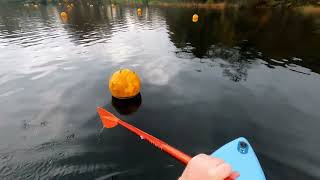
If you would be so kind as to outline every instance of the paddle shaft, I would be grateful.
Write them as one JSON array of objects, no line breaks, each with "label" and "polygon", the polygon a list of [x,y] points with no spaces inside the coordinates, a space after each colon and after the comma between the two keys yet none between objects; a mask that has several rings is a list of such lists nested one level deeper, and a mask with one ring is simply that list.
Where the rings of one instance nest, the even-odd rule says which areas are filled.
[{"label": "paddle shaft", "polygon": [[159,139],[137,128],[121,120],[119,120],[118,123],[132,132],[140,136],[140,138],[145,140],[152,144],[156,147],[172,156],[173,157],[180,161],[184,164],[187,165],[189,161],[190,161],[192,157],[171,146]]},{"label": "paddle shaft", "polygon": [[[118,123],[132,132],[140,136],[140,138],[145,140],[152,144],[156,147],[170,155],[178,160],[184,164],[187,165],[188,163],[192,158],[192,157],[171,146],[159,139],[137,128],[119,119],[118,122]],[[226,180],[234,180],[234,179],[227,177],[229,178],[223,179]]]}]

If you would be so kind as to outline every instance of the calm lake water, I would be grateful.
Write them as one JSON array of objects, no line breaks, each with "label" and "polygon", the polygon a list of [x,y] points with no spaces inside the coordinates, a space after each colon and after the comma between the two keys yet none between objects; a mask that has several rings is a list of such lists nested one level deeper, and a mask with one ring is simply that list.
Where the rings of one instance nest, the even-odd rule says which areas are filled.
[{"label": "calm lake water", "polygon": [[[320,179],[320,94],[320,16],[300,14],[294,11],[266,10],[247,11],[243,10],[228,10],[224,11],[147,7],[142,7],[142,15],[138,16],[134,7],[113,6],[95,3],[93,8],[84,3],[67,10],[65,6],[53,5],[25,6],[21,4],[0,3],[0,179],[140,179],[177,179],[184,167],[174,160],[122,128],[103,129],[96,112],[96,106],[102,106],[129,122],[192,155],[200,153],[210,153],[225,143],[241,136],[247,137],[254,147],[268,179],[274,180],[293,179]],[[108,90],[108,77],[119,68],[131,68],[141,76],[143,86],[140,96],[129,102],[122,102],[112,98]],[[193,23],[190,18],[196,11],[199,15],[199,22]],[[65,9],[68,13],[68,18],[62,18],[58,15]]]}]

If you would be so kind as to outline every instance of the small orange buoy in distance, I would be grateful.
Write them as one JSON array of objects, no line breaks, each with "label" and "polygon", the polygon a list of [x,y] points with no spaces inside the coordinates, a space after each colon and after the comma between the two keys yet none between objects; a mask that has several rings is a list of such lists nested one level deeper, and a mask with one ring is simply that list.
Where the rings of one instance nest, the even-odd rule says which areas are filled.
[{"label": "small orange buoy in distance", "polygon": [[137,11],[138,15],[140,13],[141,14],[142,13],[142,9],[140,8],[138,8]]},{"label": "small orange buoy in distance", "polygon": [[68,16],[66,12],[61,12],[60,14],[61,18],[67,18]]},{"label": "small orange buoy in distance", "polygon": [[200,17],[196,14],[195,13],[192,17],[192,22],[197,22],[199,18]]},{"label": "small orange buoy in distance", "polygon": [[120,99],[126,99],[134,97],[139,94],[141,86],[141,84],[139,76],[133,71],[129,69],[121,69],[123,70],[116,71],[111,77],[109,81],[109,89],[113,97]]},{"label": "small orange buoy in distance", "polygon": [[65,12],[61,12],[60,15],[61,19],[63,23],[67,23],[68,19],[68,14]]},{"label": "small orange buoy in distance", "polygon": [[68,21],[68,16],[66,12],[61,12],[60,15],[61,19],[63,23],[67,23]]}]

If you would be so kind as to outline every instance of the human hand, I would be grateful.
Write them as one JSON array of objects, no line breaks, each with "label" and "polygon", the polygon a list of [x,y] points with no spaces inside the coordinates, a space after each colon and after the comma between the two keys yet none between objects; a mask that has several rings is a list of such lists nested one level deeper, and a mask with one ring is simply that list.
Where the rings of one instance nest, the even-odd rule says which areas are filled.
[{"label": "human hand", "polygon": [[236,179],[239,175],[239,173],[235,172],[233,172],[231,166],[223,161],[223,160],[210,156],[203,154],[199,154],[191,159],[191,160],[188,164],[179,180],[223,180],[227,179],[227,178],[231,180]]}]

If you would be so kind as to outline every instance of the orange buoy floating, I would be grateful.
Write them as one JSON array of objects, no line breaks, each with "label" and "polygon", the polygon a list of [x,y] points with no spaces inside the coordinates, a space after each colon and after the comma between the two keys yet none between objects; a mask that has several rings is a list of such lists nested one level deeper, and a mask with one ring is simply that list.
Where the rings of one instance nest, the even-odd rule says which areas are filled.
[{"label": "orange buoy floating", "polygon": [[199,18],[200,17],[196,14],[195,13],[192,17],[192,22],[197,22]]},{"label": "orange buoy floating", "polygon": [[109,89],[113,97],[120,99],[126,99],[134,97],[139,94],[141,86],[141,84],[139,76],[133,71],[129,69],[121,69],[121,70],[114,72],[109,81]]},{"label": "orange buoy floating", "polygon": [[68,16],[66,12],[61,12],[60,15],[62,18],[67,18]]},{"label": "orange buoy floating", "polygon": [[61,19],[63,23],[67,23],[68,21],[68,14],[65,12],[61,12],[60,15]]},{"label": "orange buoy floating", "polygon": [[141,107],[142,99],[140,92],[139,94],[132,98],[128,99],[119,99],[114,97],[113,96],[111,101],[112,105],[119,114],[127,115],[135,113],[139,109],[140,105]]},{"label": "orange buoy floating", "polygon": [[142,16],[142,9],[140,8],[137,9],[137,14],[138,16]]}]

